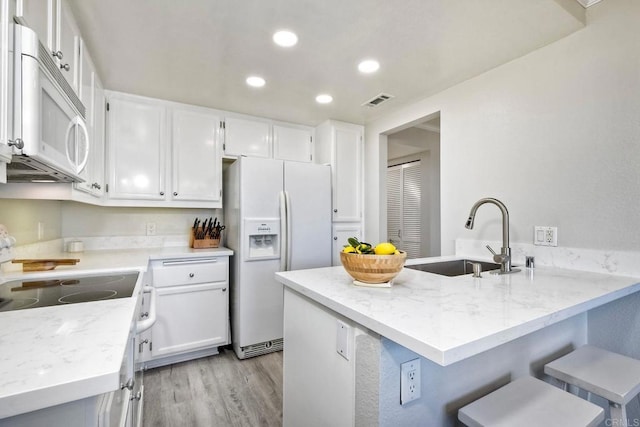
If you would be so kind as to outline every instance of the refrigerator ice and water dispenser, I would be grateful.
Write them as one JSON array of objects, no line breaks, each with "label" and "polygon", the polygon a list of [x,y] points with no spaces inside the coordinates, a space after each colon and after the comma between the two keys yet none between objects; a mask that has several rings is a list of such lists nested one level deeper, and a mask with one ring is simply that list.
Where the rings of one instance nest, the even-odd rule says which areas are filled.
[{"label": "refrigerator ice and water dispenser", "polygon": [[249,261],[253,260],[280,259],[280,218],[263,219],[245,219],[245,239],[248,243],[245,255],[245,260]]}]

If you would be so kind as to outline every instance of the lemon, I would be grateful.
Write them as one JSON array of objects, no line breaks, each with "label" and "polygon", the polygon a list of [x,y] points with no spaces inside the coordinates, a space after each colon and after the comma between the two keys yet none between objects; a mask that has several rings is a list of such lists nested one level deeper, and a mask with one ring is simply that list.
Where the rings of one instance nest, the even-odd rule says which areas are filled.
[{"label": "lemon", "polygon": [[394,252],[394,255],[398,255],[402,253],[400,251],[396,249]]},{"label": "lemon", "polygon": [[356,251],[356,249],[354,247],[350,246],[346,246],[345,248],[344,246],[343,252],[348,253],[355,253]]},{"label": "lemon", "polygon": [[396,248],[393,244],[386,242],[384,242],[379,244],[375,247],[374,251],[376,255],[391,255],[395,253],[396,249]]}]

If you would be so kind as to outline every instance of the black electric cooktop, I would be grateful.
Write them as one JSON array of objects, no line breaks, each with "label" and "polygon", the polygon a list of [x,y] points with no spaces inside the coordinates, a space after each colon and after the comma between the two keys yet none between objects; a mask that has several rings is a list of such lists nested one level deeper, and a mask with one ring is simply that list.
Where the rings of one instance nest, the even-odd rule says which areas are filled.
[{"label": "black electric cooktop", "polygon": [[62,305],[110,299],[130,297],[133,293],[138,277],[139,272],[126,272],[128,273],[73,276],[36,279],[14,280],[0,284],[0,312],[48,306]]}]

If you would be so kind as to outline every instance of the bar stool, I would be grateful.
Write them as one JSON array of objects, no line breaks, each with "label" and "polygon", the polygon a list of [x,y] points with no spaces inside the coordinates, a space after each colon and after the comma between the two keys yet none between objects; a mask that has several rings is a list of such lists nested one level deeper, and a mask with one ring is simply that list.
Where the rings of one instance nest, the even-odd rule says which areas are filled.
[{"label": "bar stool", "polygon": [[619,427],[627,426],[627,418],[626,405],[640,393],[640,360],[635,359],[589,345],[585,345],[564,356],[545,365],[544,372],[549,375],[563,382],[566,391],[568,383],[588,392],[587,399],[592,393],[609,401],[611,425]]},{"label": "bar stool", "polygon": [[554,386],[532,377],[522,377],[467,405],[458,411],[458,419],[469,427],[482,427],[486,426],[499,427],[503,426],[534,427],[544,426],[549,427],[586,427],[597,426],[604,418],[604,410],[598,406],[565,392]]}]

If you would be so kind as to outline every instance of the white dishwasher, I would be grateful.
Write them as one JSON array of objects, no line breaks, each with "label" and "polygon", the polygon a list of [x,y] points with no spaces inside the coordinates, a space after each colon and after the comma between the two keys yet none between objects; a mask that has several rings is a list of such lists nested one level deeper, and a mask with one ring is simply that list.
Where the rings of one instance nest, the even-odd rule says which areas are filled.
[{"label": "white dishwasher", "polygon": [[157,260],[151,261],[152,283],[156,291],[156,321],[151,329],[145,366],[149,368],[183,361],[218,353],[218,346],[229,344],[229,321],[228,256],[200,257]]}]

